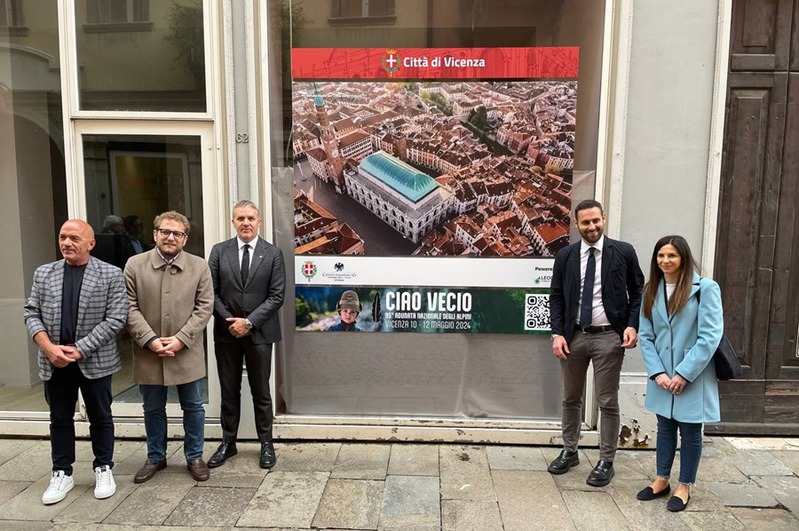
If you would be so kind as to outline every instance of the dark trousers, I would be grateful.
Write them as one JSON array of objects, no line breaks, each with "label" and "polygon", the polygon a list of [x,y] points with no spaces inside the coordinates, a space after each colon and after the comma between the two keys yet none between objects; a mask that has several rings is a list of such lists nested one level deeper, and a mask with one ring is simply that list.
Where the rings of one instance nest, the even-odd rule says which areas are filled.
[{"label": "dark trousers", "polygon": [[72,475],[75,458],[75,436],[74,417],[79,389],[83,395],[90,424],[90,435],[94,457],[93,468],[105,465],[113,468],[114,426],[111,408],[112,398],[111,385],[112,375],[96,379],[85,378],[77,363],[73,362],[63,368],[54,368],[51,379],[44,382],[45,398],[50,408],[50,428],[53,471],[63,470],[66,475]]},{"label": "dark trousers", "polygon": [[248,379],[251,390],[255,416],[255,424],[258,437],[261,442],[272,442],[273,411],[269,385],[271,370],[272,344],[254,344],[250,336],[231,342],[218,342],[214,345],[221,391],[221,420],[224,442],[233,442],[237,440],[241,409],[240,405],[241,399],[242,363],[246,362]]},{"label": "dark trousers", "polygon": [[619,335],[614,331],[596,334],[588,334],[575,331],[569,344],[570,352],[566,360],[561,360],[563,393],[562,416],[562,433],[565,449],[569,451],[577,451],[583,417],[583,398],[589,362],[593,364],[594,372],[594,389],[600,412],[600,459],[604,461],[613,461],[617,449],[620,426],[620,419],[618,397],[621,370],[624,358],[624,352]]}]

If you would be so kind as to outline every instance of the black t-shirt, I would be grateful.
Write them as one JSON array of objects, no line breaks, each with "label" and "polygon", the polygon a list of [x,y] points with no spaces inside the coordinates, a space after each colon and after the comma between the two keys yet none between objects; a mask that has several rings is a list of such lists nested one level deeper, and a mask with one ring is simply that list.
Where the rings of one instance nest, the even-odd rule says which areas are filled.
[{"label": "black t-shirt", "polygon": [[76,339],[76,334],[79,300],[86,264],[78,266],[65,265],[62,299],[60,336],[59,343],[62,345],[71,345],[75,343]]}]

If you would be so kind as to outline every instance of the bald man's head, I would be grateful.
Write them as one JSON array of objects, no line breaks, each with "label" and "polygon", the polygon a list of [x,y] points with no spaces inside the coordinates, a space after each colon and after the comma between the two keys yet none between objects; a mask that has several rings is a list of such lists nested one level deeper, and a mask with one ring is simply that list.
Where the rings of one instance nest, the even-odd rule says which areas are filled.
[{"label": "bald man's head", "polygon": [[61,228],[59,234],[59,248],[65,260],[69,265],[78,266],[88,263],[90,250],[95,246],[94,232],[91,226],[83,220],[77,219],[71,219],[64,223]]}]

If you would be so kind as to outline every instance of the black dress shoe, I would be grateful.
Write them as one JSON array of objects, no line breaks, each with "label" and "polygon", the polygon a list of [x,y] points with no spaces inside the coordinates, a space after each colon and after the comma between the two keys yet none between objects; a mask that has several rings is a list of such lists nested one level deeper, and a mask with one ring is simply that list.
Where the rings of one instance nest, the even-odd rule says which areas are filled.
[{"label": "black dress shoe", "polygon": [[272,442],[263,442],[261,445],[260,457],[259,466],[265,469],[271,469],[276,463],[276,456],[274,447]]},{"label": "black dress shoe", "polygon": [[227,443],[229,442],[222,442],[207,463],[208,468],[213,468],[218,467],[225,463],[227,459],[237,454],[236,442]]},{"label": "black dress shoe", "polygon": [[665,496],[670,493],[670,486],[668,483],[665,488],[655,494],[651,486],[645,488],[638,492],[637,499],[641,501],[648,501]]},{"label": "black dress shoe", "polygon": [[604,461],[600,460],[588,476],[586,483],[591,486],[600,487],[608,485],[615,474],[612,462]]},{"label": "black dress shoe", "polygon": [[690,494],[684,503],[682,499],[675,495],[671,497],[667,503],[667,507],[668,511],[673,512],[679,512],[685,510],[689,503],[691,498]]},{"label": "black dress shoe", "polygon": [[566,473],[570,468],[579,464],[579,457],[578,452],[570,452],[566,450],[562,450],[558,457],[550,463],[547,470],[553,474],[558,475]]}]

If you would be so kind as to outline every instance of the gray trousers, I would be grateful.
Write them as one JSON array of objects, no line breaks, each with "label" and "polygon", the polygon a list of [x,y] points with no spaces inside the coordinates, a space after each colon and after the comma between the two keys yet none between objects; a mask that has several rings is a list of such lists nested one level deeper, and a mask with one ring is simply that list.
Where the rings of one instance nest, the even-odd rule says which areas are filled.
[{"label": "gray trousers", "polygon": [[624,353],[619,335],[614,331],[596,334],[589,334],[575,331],[569,345],[570,353],[566,361],[561,359],[563,396],[562,409],[562,433],[565,451],[577,451],[583,417],[584,393],[588,364],[593,362],[595,395],[600,409],[600,460],[613,461],[617,449],[620,424],[618,393],[619,389],[621,368],[623,363]]}]

